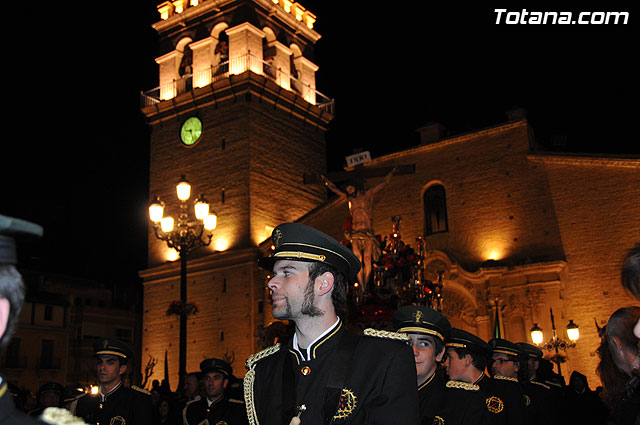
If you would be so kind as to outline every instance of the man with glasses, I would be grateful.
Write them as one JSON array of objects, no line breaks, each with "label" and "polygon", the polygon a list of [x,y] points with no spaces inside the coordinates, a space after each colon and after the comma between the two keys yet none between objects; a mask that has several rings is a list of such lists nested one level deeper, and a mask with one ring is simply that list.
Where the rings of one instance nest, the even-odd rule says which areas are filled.
[{"label": "man with glasses", "polygon": [[518,409],[524,417],[524,423],[529,425],[538,424],[538,415],[535,409],[530,396],[525,391],[522,385],[518,380],[518,372],[520,368],[520,364],[519,359],[520,351],[517,345],[505,339],[495,338],[489,341],[489,345],[491,348],[491,362],[488,369],[493,379],[499,382],[509,395],[510,393],[514,401],[514,409]]}]

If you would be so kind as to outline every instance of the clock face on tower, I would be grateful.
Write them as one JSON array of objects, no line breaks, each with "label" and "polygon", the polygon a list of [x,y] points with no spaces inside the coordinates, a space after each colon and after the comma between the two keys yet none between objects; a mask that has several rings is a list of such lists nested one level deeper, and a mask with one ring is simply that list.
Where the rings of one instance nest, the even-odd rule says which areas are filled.
[{"label": "clock face on tower", "polygon": [[199,118],[194,116],[187,119],[183,124],[180,131],[180,138],[183,144],[189,146],[193,145],[200,139],[202,132],[202,123]]}]

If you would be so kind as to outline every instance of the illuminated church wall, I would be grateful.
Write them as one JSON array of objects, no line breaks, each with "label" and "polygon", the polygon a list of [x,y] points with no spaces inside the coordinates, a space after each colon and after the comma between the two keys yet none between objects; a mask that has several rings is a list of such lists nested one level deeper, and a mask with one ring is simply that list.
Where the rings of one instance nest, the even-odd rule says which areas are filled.
[{"label": "illuminated church wall", "polygon": [[[626,250],[640,239],[640,229],[637,218],[640,208],[636,201],[640,199],[639,160],[566,159],[560,156],[531,154],[529,144],[529,129],[526,120],[520,120],[457,137],[453,137],[375,159],[366,166],[375,167],[415,164],[416,174],[395,175],[384,189],[375,196],[373,229],[383,237],[392,231],[391,216],[402,215],[401,234],[404,242],[416,248],[416,237],[425,235],[423,196],[425,190],[434,181],[446,188],[448,231],[425,237],[434,262],[446,265],[443,311],[455,325],[489,339],[493,335],[496,298],[501,310],[501,333],[514,341],[530,340],[529,329],[537,322],[545,332],[545,341],[552,336],[549,309],[553,308],[558,335],[566,340],[565,328],[570,318],[580,326],[581,337],[576,347],[570,349],[562,371],[567,379],[573,369],[588,375],[591,382],[599,382],[594,372],[597,361],[594,351],[598,343],[594,317],[605,321],[614,310],[634,302],[622,292],[619,281],[620,261]],[[335,198],[301,220],[322,229],[338,239],[346,239],[341,230],[349,211],[345,202]],[[380,179],[367,182],[368,189],[377,184]]]},{"label": "illuminated church wall", "polygon": [[[593,374],[598,361],[594,351],[599,342],[594,319],[602,326],[617,308],[638,303],[624,292],[620,284],[620,272],[621,262],[627,250],[640,240],[640,159],[577,158],[549,157],[542,155],[531,159],[545,169],[549,182],[568,265],[567,278],[563,293],[566,303],[565,319],[572,319],[580,325],[580,341],[571,354],[580,365],[580,370],[592,374],[593,382],[597,381]],[[550,323],[545,327],[550,330]]]}]

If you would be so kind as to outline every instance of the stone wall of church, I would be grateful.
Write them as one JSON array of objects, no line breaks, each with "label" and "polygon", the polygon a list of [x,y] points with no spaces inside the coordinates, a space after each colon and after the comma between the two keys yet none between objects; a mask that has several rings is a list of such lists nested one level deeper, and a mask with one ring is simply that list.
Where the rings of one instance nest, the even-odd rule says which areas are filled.
[{"label": "stone wall of church", "polygon": [[576,347],[570,351],[580,365],[580,371],[589,377],[592,384],[598,382],[594,371],[598,362],[595,352],[599,342],[595,320],[602,327],[614,311],[623,306],[640,304],[624,292],[620,284],[620,272],[621,262],[627,250],[640,240],[640,160],[628,160],[569,159],[563,160],[539,158],[542,167],[546,170],[568,265],[568,274],[563,296],[567,306],[564,317],[557,324],[564,327],[570,318],[580,326],[580,339]]},{"label": "stone wall of church", "polygon": [[378,194],[374,211],[374,230],[384,236],[391,232],[391,216],[402,215],[401,233],[406,243],[415,246],[415,238],[425,234],[423,192],[435,182],[445,187],[448,224],[448,231],[427,236],[427,247],[444,251],[467,269],[476,269],[488,260],[507,261],[513,264],[532,261],[564,259],[562,243],[545,173],[537,165],[530,162],[526,155],[529,149],[528,127],[526,122],[520,121],[383,157],[371,165],[384,166],[414,163],[416,168],[415,174],[398,175]]},{"label": "stone wall of church", "polygon": [[[464,272],[449,278],[448,307],[446,285],[444,310],[449,309],[454,323],[487,339],[493,331],[496,297],[501,307],[502,329],[504,335],[517,341],[530,340],[529,329],[536,322],[544,329],[546,341],[551,337],[551,307],[559,337],[568,340],[565,329],[570,318],[580,326],[581,338],[575,348],[570,348],[563,373],[567,380],[572,370],[578,370],[588,376],[593,388],[599,381],[595,373],[598,340],[594,317],[601,327],[616,308],[636,302],[622,291],[619,277],[620,263],[625,251],[640,239],[640,203],[640,164],[639,160],[603,161],[599,159],[570,161],[546,159],[530,153],[528,125],[524,120],[384,156],[373,161],[368,166],[390,166],[415,163],[416,174],[396,175],[375,198],[373,221],[374,232],[384,237],[392,232],[391,216],[402,215],[401,234],[404,242],[417,248],[416,239],[425,233],[423,193],[431,183],[442,184],[446,190],[448,232],[427,236],[427,249],[443,251]],[[346,202],[334,200],[330,209],[305,218],[305,223],[319,227],[341,240],[340,227],[349,213]],[[379,179],[367,182],[367,188],[375,186]]]}]

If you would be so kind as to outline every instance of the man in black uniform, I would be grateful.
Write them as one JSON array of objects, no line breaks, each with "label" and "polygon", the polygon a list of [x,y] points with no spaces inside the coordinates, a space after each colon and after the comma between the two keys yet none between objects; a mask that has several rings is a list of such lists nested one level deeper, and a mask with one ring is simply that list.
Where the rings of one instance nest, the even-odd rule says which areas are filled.
[{"label": "man in black uniform", "polygon": [[516,344],[505,339],[499,338],[495,338],[489,341],[489,345],[491,348],[491,363],[489,369],[493,379],[500,382],[502,387],[510,394],[514,404],[515,409],[519,408],[524,416],[524,423],[528,425],[536,425],[539,423],[537,413],[532,403],[531,398],[524,390],[523,386],[518,380],[517,376],[520,365],[519,359],[520,351]]},{"label": "man in black uniform", "polygon": [[398,332],[407,334],[410,338],[409,344],[413,351],[417,374],[417,382],[421,420],[421,424],[429,425],[433,423],[438,408],[442,405],[445,394],[445,379],[443,375],[443,369],[439,368],[439,363],[443,360],[445,353],[445,342],[450,337],[451,327],[449,321],[440,313],[427,307],[410,305],[402,307],[394,314],[393,321],[394,328]]},{"label": "man in black uniform", "polygon": [[485,378],[483,371],[486,364],[486,354],[485,343],[474,335],[454,327],[451,331],[451,335],[446,344],[446,350],[447,358],[445,362],[445,366],[449,380],[446,384],[446,393],[445,402],[438,415],[446,425],[457,424],[484,424],[488,423],[489,406],[499,401],[494,399],[488,400],[478,383]]},{"label": "man in black uniform", "polygon": [[[43,232],[42,227],[33,223],[11,217],[0,215],[0,352],[4,349],[12,337],[24,300],[24,286],[22,277],[15,267],[17,261],[16,244],[15,240],[18,235],[32,235],[41,236]],[[16,408],[13,396],[6,381],[0,375],[0,425],[29,425],[42,423],[20,411]]]},{"label": "man in black uniform", "polygon": [[184,425],[198,425],[205,421],[210,425],[215,425],[221,423],[229,425],[244,425],[248,423],[244,402],[240,400],[229,399],[225,394],[225,389],[227,388],[232,371],[231,366],[223,360],[211,358],[202,361],[200,365],[201,373],[201,380],[203,388],[204,397],[188,402],[183,411],[183,421]]},{"label": "man in black uniform", "polygon": [[553,395],[549,386],[538,379],[537,373],[543,353],[539,348],[531,344],[523,342],[516,343],[521,352],[520,361],[520,369],[518,373],[518,379],[522,384],[526,393],[530,396],[538,417],[541,424],[556,424],[558,410]]},{"label": "man in black uniform", "polygon": [[251,356],[246,363],[248,371],[244,378],[245,398],[250,423],[264,425],[300,424],[313,425],[326,423],[339,424],[392,424],[417,425],[419,421],[415,363],[405,335],[392,332],[365,330],[364,335],[357,335],[347,330],[340,316],[343,312],[348,280],[354,282],[361,265],[354,253],[330,236],[304,225],[295,223],[284,223],[273,229],[272,240],[275,250],[272,256],[260,260],[259,265],[273,274],[268,286],[271,291],[273,316],[278,319],[295,321],[295,334],[286,346],[277,344]]},{"label": "man in black uniform", "polygon": [[151,425],[153,408],[149,392],[134,386],[130,388],[123,385],[122,376],[127,370],[127,363],[134,353],[124,342],[115,339],[103,338],[94,343],[94,357],[96,357],[96,369],[99,385],[99,392],[95,395],[85,395],[77,399],[72,405],[72,413],[81,418],[90,424],[103,425]]}]

